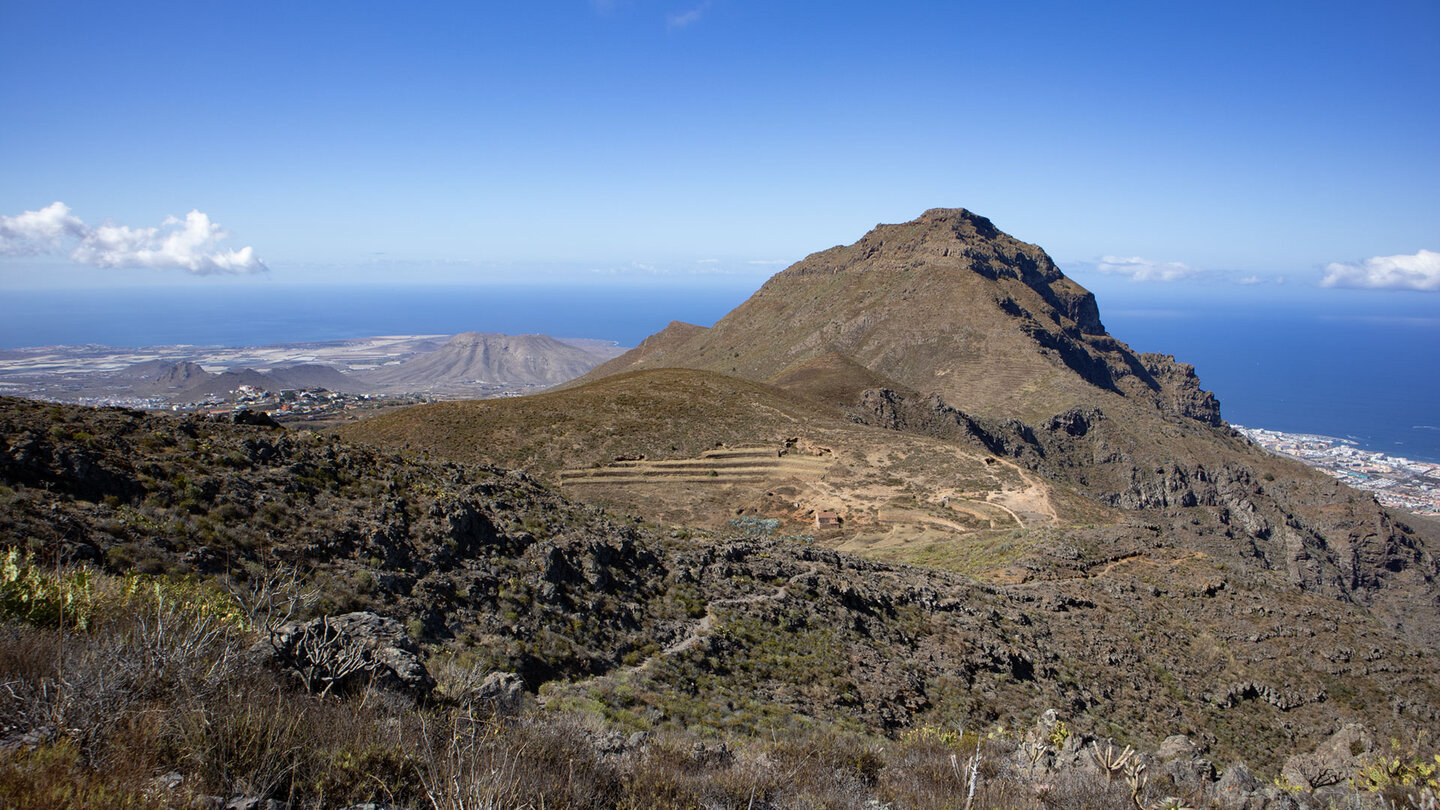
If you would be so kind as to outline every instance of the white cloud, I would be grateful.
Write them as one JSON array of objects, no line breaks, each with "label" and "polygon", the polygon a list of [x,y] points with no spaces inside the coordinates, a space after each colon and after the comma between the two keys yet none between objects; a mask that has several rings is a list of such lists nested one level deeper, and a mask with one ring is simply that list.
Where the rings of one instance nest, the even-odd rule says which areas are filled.
[{"label": "white cloud", "polygon": [[687,27],[699,21],[704,15],[711,5],[710,0],[706,0],[693,8],[681,13],[672,14],[667,17],[667,27],[672,30]]},{"label": "white cloud", "polygon": [[1126,276],[1135,281],[1174,281],[1195,276],[1200,273],[1200,269],[1178,262],[1159,262],[1139,257],[1127,257],[1105,256],[1096,264],[1096,269],[1103,273]]},{"label": "white cloud", "polygon": [[1240,278],[1235,282],[1238,284],[1246,286],[1256,285],[1262,283],[1262,279],[1257,275],[1251,275]]},{"label": "white cloud", "polygon": [[38,211],[28,211],[13,217],[0,217],[0,255],[27,255],[60,251],[69,239],[78,242],[69,254],[73,261],[101,268],[141,267],[160,269],[176,269],[198,275],[263,272],[269,270],[249,246],[238,249],[222,249],[217,245],[229,235],[204,213],[194,209],[182,220],[169,216],[159,227],[139,228],[107,223],[92,228],[70,213],[69,206],[56,202]]},{"label": "white cloud", "polygon": [[1421,249],[1416,254],[1375,257],[1364,260],[1361,264],[1333,263],[1326,266],[1326,274],[1320,284],[1325,287],[1404,289],[1427,291],[1440,291],[1440,252]]},{"label": "white cloud", "polygon": [[696,263],[705,264],[716,264],[720,263],[720,260],[715,258],[698,259]]},{"label": "white cloud", "polygon": [[63,237],[83,238],[86,230],[83,222],[72,215],[69,207],[58,201],[36,211],[27,211],[13,217],[0,216],[0,255],[28,255],[53,251],[58,248]]}]

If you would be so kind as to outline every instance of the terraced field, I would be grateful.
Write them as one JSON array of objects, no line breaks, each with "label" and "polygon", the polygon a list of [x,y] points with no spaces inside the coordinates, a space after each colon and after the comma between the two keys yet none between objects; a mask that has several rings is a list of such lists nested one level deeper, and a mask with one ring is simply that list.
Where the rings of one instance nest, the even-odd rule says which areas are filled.
[{"label": "terraced field", "polygon": [[590,484],[625,485],[646,485],[676,483],[726,484],[754,484],[782,478],[820,478],[835,460],[827,453],[816,455],[788,448],[780,449],[769,446],[752,447],[722,448],[701,453],[698,458],[671,460],[626,460],[599,467],[561,470],[558,475],[562,487]]}]

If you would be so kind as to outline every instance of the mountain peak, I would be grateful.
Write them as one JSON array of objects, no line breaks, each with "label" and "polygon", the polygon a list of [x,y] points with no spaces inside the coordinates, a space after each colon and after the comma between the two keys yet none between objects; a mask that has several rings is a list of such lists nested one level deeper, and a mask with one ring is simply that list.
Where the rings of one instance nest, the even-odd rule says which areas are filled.
[{"label": "mountain peak", "polygon": [[1001,231],[987,218],[964,208],[933,208],[926,210],[914,223],[933,223],[950,224],[955,226],[957,235],[963,232],[988,239],[1001,235]]},{"label": "mountain peak", "polygon": [[1064,274],[1042,248],[1003,233],[987,218],[963,208],[932,208],[910,222],[878,225],[854,243],[816,252],[772,277],[756,294],[709,329],[672,327],[646,341],[634,351],[597,369],[591,378],[642,367],[679,366],[739,375],[758,381],[811,379],[823,369],[829,375],[821,389],[854,394],[884,378],[886,387],[939,395],[950,404],[984,416],[1044,419],[1077,406],[1115,408],[1118,399],[1191,415],[1213,425],[1219,418],[1213,407],[1172,407],[1190,401],[1192,378],[1151,370],[1141,358],[1106,333],[1093,295]]}]

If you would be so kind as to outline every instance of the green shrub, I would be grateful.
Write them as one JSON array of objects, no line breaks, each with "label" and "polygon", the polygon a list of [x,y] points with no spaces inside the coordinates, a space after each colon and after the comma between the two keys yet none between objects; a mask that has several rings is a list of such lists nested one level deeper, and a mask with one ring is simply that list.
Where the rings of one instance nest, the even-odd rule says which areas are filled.
[{"label": "green shrub", "polygon": [[70,742],[62,739],[54,744],[27,751],[23,749],[0,757],[0,807],[28,808],[32,810],[82,810],[101,807],[119,810],[139,810],[143,808],[161,808],[174,806],[160,797],[148,795],[141,787],[125,782],[127,774],[121,769],[105,772],[87,769],[77,748]]},{"label": "green shrub", "polygon": [[1403,747],[1398,740],[1391,740],[1391,753],[1371,760],[1362,765],[1352,782],[1357,788],[1372,792],[1377,792],[1392,787],[1426,788],[1440,792],[1440,754],[1433,755],[1428,759],[1417,751],[1417,746]]},{"label": "green shrub", "polygon": [[22,556],[17,549],[11,548],[6,553],[0,569],[0,619],[18,621],[48,627],[65,626],[83,630],[89,627],[93,612],[94,591],[92,575],[88,569],[59,572],[45,571],[35,564],[33,552]]}]

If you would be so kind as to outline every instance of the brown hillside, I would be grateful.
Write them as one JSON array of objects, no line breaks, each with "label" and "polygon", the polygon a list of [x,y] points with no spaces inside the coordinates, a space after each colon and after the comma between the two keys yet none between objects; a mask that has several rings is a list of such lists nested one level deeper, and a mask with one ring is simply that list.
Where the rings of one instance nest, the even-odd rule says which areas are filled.
[{"label": "brown hillside", "polygon": [[693,337],[706,331],[706,327],[673,320],[665,329],[643,340],[640,345],[626,353],[602,363],[585,376],[583,380],[595,379],[635,369],[638,362],[651,357],[662,357],[669,353],[672,349]]},{"label": "brown hillside", "polygon": [[[1435,656],[1358,602],[1294,583],[1285,568],[1268,567],[1202,510],[1170,524],[1037,529],[1025,561],[1006,584],[989,584],[934,569],[877,563],[788,538],[661,530],[569,502],[525,475],[484,467],[423,461],[310,433],[0,399],[0,548],[35,552],[37,560],[87,560],[117,575],[141,571],[244,581],[295,567],[321,589],[317,610],[332,615],[365,608],[404,621],[437,663],[453,654],[487,669],[512,672],[550,709],[581,708],[608,732],[687,730],[770,739],[811,729],[848,728],[900,738],[878,741],[889,750],[916,729],[1024,727],[1048,707],[1058,710],[1077,735],[1113,737],[1151,750],[1172,733],[1190,734],[1221,766],[1242,759],[1272,775],[1291,752],[1311,750],[1345,722],[1365,722],[1378,740],[1435,732],[1440,683]],[[4,657],[10,729],[45,739],[48,714],[21,712],[23,697],[62,688],[82,706],[90,696],[57,677],[45,683],[34,672],[51,657],[30,653],[7,624],[14,656]],[[147,691],[135,698],[161,726],[277,710],[269,693],[207,711],[162,712]],[[103,737],[146,748],[114,714],[92,714]],[[175,746],[169,733],[149,742],[166,768]],[[119,642],[104,660],[136,660]],[[373,694],[359,703],[357,714],[388,701]],[[115,674],[141,672],[152,685],[154,663]],[[83,632],[65,638],[66,651],[86,642]],[[1018,543],[1007,531],[989,547]],[[751,463],[743,454],[708,460]]]},{"label": "brown hillside", "polygon": [[[637,349],[590,373],[587,380],[626,369],[677,366],[731,373],[757,380],[771,380],[825,356],[844,358],[916,392],[937,394],[953,407],[982,416],[1037,420],[1082,404],[1114,409],[1127,402],[1168,407],[1183,397],[1173,389],[1193,382],[1182,374],[1158,374],[1125,345],[1105,333],[1093,295],[1065,276],[1042,249],[1002,233],[987,219],[962,209],[932,209],[913,222],[878,226],[855,244],[815,253],[771,278],[758,292],[709,329],[666,330]],[[1219,416],[1211,400],[1185,414],[1213,423]]]},{"label": "brown hillside", "polygon": [[576,388],[512,399],[438,403],[385,414],[341,429],[348,438],[452,459],[522,467],[553,482],[576,499],[626,509],[666,523],[720,527],[738,515],[777,519],[794,532],[814,532],[816,511],[834,511],[844,517],[845,531],[829,538],[836,544],[857,533],[865,535],[864,548],[882,556],[903,559],[936,543],[956,544],[952,556],[956,566],[973,568],[963,547],[989,531],[1012,532],[1090,518],[1100,508],[980,449],[938,439],[857,424],[832,407],[783,390],[731,376],[686,369],[661,369],[616,375]]}]

